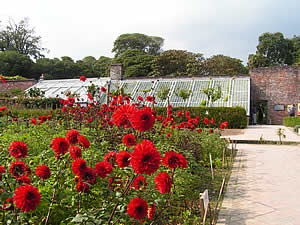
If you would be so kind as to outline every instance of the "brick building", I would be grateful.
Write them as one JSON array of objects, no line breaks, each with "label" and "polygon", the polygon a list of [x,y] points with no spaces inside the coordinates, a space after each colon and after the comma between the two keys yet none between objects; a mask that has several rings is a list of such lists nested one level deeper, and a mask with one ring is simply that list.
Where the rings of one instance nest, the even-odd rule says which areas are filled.
[{"label": "brick building", "polygon": [[[288,117],[288,107],[293,104],[295,104],[297,109],[300,104],[300,66],[275,66],[273,67],[255,68],[250,70],[251,86],[251,109],[255,106],[257,108],[261,107],[264,115],[263,122],[269,124],[282,124],[283,117]],[[298,110],[298,117],[300,112]]]}]

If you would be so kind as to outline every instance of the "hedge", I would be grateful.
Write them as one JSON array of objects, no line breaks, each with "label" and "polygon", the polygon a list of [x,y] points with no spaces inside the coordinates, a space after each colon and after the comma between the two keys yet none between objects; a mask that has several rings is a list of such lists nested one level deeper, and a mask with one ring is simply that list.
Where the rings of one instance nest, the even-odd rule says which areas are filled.
[{"label": "hedge", "polygon": [[[172,112],[176,119],[176,122],[181,122],[181,121],[186,118],[177,118],[175,115],[179,112],[183,112],[190,111],[190,116],[193,118],[199,115],[201,123],[199,125],[200,127],[204,127],[203,119],[207,117],[209,119],[214,118],[216,126],[218,126],[223,122],[227,120],[229,124],[228,128],[243,128],[247,127],[247,118],[246,111],[244,108],[240,107],[174,107],[173,109],[172,107]],[[155,109],[158,115],[161,115],[166,116],[167,114],[167,109],[164,107],[155,107]]]},{"label": "hedge", "polygon": [[24,105],[24,107],[29,109],[32,108],[40,108],[47,109],[49,108],[54,109],[62,107],[62,105],[59,98],[0,98],[0,102],[6,104],[6,105],[19,104]]},{"label": "hedge", "polygon": [[300,117],[284,117],[283,120],[283,125],[289,127],[295,127],[296,125],[300,125]]}]

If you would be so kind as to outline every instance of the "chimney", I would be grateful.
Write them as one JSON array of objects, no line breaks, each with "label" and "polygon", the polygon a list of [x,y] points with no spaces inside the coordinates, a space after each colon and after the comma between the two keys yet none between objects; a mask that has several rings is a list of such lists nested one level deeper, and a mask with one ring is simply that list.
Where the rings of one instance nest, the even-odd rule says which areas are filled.
[{"label": "chimney", "polygon": [[111,80],[122,80],[122,64],[111,64],[110,71],[110,76]]}]

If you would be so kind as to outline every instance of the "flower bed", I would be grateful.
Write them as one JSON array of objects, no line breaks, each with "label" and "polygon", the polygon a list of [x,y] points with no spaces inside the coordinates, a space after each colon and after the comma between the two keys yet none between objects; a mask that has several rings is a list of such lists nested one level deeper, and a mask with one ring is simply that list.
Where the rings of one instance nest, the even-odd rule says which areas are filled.
[{"label": "flower bed", "polygon": [[[171,106],[169,105],[166,118],[156,114],[155,109],[144,106],[143,100],[138,104],[130,104],[130,98],[113,97],[110,105],[99,105],[94,101],[86,107],[79,107],[72,98],[60,101],[64,105],[60,116],[50,114],[31,118],[11,118],[7,115],[0,119],[0,156],[1,192],[0,199],[2,213],[0,217],[4,223],[21,224],[154,224],[169,224],[188,223],[192,212],[194,222],[200,219],[200,212],[195,205],[200,192],[207,188],[211,191],[213,200],[217,195],[217,191],[224,173],[222,166],[223,151],[227,143],[221,139],[218,130],[223,129],[229,124],[224,121],[219,127],[215,127],[214,118],[191,117],[187,111],[179,115],[173,115]],[[209,155],[212,156],[215,173],[215,179],[211,181]],[[179,125],[174,121],[177,116],[186,118]],[[146,98],[152,102],[154,98]],[[6,108],[1,112],[6,114]],[[200,121],[206,124],[200,126]]]}]

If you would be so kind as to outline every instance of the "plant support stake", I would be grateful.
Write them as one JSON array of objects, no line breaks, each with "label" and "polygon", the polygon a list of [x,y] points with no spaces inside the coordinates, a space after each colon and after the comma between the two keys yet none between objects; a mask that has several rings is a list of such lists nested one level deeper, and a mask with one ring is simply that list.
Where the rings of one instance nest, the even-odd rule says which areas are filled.
[{"label": "plant support stake", "polygon": [[214,179],[213,166],[212,161],[211,154],[209,154],[210,159],[210,163],[211,169],[212,179]]}]

